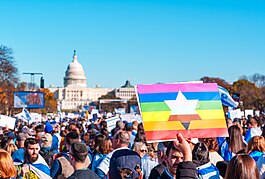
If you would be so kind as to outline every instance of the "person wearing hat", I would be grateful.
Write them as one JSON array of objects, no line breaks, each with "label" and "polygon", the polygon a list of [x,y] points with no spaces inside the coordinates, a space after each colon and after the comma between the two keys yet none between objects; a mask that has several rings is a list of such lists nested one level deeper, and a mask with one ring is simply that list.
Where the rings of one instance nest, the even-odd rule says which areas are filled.
[{"label": "person wearing hat", "polygon": [[73,166],[75,171],[74,172],[68,179],[99,179],[99,177],[87,167],[87,162],[86,162],[88,155],[88,151],[87,147],[84,143],[80,142],[78,142],[72,144],[69,152],[69,157],[71,165]]},{"label": "person wearing hat", "polygon": [[52,132],[54,131],[53,127],[49,121],[47,121],[46,123],[45,130],[44,128],[45,133],[50,133],[52,136],[52,143],[51,150],[56,154],[60,153],[59,152],[59,141],[58,137]]},{"label": "person wearing hat", "polygon": [[140,179],[143,177],[142,174],[141,159],[140,155],[136,152],[131,150],[123,149],[121,150],[115,151],[110,160],[109,174],[109,178],[112,179],[124,179],[128,178],[133,179]]},{"label": "person wearing hat", "polygon": [[48,165],[51,166],[51,165],[53,161],[53,157],[55,154],[52,149],[51,151],[52,139],[52,135],[50,133],[46,133],[41,136],[40,145],[41,149],[40,147],[40,152],[39,152],[40,154],[45,160]]}]

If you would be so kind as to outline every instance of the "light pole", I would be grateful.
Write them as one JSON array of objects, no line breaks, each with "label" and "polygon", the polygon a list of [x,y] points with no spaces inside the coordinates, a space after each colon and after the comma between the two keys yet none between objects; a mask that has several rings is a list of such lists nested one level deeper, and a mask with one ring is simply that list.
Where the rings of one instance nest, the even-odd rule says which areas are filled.
[{"label": "light pole", "polygon": [[27,72],[22,74],[29,75],[30,75],[30,79],[32,80],[30,80],[32,87],[32,91],[34,91],[34,87],[35,81],[34,83],[35,75],[44,75],[41,73],[35,73],[31,72]]}]

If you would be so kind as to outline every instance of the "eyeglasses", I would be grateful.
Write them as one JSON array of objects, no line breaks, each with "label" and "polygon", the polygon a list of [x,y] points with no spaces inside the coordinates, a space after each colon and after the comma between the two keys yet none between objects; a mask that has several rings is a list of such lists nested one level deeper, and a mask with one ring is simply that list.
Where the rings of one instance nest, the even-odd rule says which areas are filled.
[{"label": "eyeglasses", "polygon": [[147,153],[147,150],[145,149],[141,149],[140,152],[144,152]]}]

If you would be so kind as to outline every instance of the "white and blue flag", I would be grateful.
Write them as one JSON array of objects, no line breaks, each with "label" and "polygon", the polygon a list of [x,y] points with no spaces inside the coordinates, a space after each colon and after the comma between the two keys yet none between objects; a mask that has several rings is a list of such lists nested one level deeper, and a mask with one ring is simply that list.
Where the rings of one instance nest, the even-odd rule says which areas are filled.
[{"label": "white and blue flag", "polygon": [[28,121],[32,120],[32,118],[30,114],[26,109],[27,108],[23,108],[22,111],[21,117],[25,120]]},{"label": "white and blue flag", "polygon": [[238,103],[234,101],[232,97],[230,95],[228,91],[224,88],[220,86],[218,86],[218,89],[221,97],[221,101],[223,105],[228,106],[234,108],[236,108],[238,105]]},{"label": "white and blue flag", "polygon": [[126,112],[125,108],[115,108],[114,110],[116,114],[125,114]]}]

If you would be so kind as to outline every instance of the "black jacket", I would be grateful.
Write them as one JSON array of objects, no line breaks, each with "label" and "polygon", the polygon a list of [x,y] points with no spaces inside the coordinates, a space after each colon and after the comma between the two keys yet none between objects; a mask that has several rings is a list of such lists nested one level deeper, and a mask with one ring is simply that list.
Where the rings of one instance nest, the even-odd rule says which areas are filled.
[{"label": "black jacket", "polygon": [[69,177],[66,179],[100,179],[95,173],[88,169],[86,170],[75,170],[75,172]]}]

